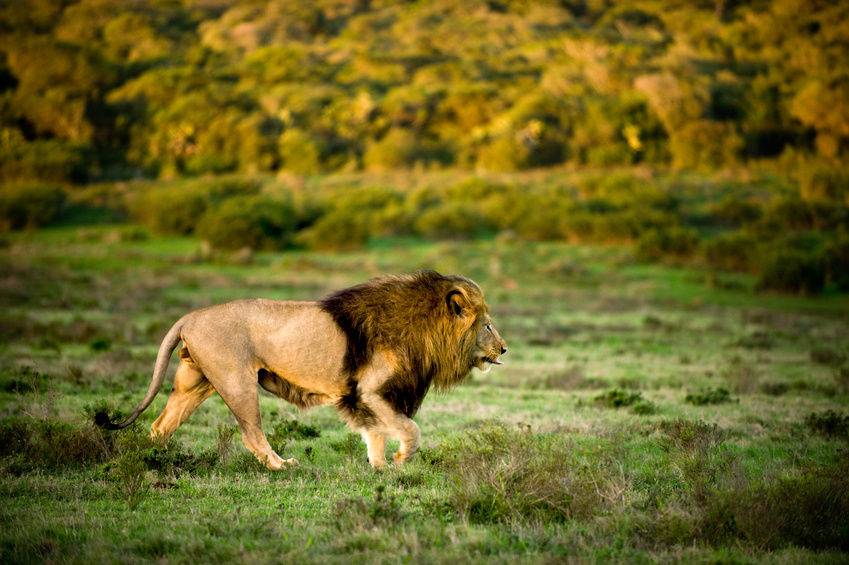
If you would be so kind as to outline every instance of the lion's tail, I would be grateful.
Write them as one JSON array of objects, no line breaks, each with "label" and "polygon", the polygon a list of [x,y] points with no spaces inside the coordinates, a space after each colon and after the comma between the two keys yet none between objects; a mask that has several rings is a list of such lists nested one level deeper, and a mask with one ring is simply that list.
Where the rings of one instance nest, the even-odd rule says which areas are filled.
[{"label": "lion's tail", "polygon": [[133,413],[122,422],[115,424],[106,412],[102,411],[95,414],[95,424],[102,428],[110,430],[119,430],[131,425],[137,418],[151,403],[161,388],[164,381],[172,352],[181,340],[181,333],[186,317],[184,316],[173,325],[162,341],[157,357],[151,383],[145,397]]}]

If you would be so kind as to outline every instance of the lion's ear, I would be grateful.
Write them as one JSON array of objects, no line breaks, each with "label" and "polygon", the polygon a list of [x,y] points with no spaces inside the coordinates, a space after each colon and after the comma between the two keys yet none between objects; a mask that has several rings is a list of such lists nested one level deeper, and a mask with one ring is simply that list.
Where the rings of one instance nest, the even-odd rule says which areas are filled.
[{"label": "lion's ear", "polygon": [[446,294],[446,304],[450,313],[454,314],[456,316],[462,316],[465,310],[470,306],[467,298],[464,292],[458,288],[454,288]]}]

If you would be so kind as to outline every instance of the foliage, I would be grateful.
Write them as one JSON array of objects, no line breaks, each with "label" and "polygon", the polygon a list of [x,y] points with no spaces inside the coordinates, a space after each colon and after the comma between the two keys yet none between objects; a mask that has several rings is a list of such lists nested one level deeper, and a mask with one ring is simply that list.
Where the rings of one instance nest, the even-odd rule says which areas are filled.
[{"label": "foliage", "polygon": [[38,184],[8,185],[0,188],[0,231],[17,230],[28,228],[35,228],[48,225],[60,214],[66,201],[66,195],[62,189],[54,186]]},{"label": "foliage", "polygon": [[732,398],[730,393],[725,387],[718,387],[716,388],[709,388],[698,392],[688,393],[685,398],[685,402],[697,406],[721,404],[725,403],[732,402]]},{"label": "foliage", "polygon": [[824,435],[841,437],[845,438],[849,437],[849,415],[839,413],[833,410],[827,410],[822,412],[813,412],[807,415],[805,419],[806,426],[815,432]]},{"label": "foliage", "polygon": [[[845,7],[810,2],[791,10],[782,3],[665,4],[560,2],[476,2],[453,7],[440,0],[411,4],[344,2],[274,2],[266,9],[246,0],[226,4],[124,3],[114,0],[71,0],[59,3],[17,2],[1,8],[9,38],[0,48],[0,174],[3,178],[76,182],[137,174],[172,176],[287,170],[301,175],[336,170],[456,166],[493,171],[518,170],[564,164],[606,166],[645,163],[711,170],[794,152],[814,156],[827,166],[844,158],[849,147],[845,42]],[[846,198],[840,174],[826,168],[803,175],[803,197],[814,200]]]},{"label": "foliage", "polygon": [[257,195],[255,196],[241,196],[230,198],[205,212],[198,222],[196,230],[199,237],[211,243],[214,247],[234,249],[245,247],[256,249],[280,249],[291,245],[298,219],[293,206],[287,201]]},{"label": "foliage", "polygon": [[824,262],[819,255],[793,248],[777,249],[768,256],[762,269],[758,284],[761,289],[806,294],[818,294],[825,286],[826,274]]}]

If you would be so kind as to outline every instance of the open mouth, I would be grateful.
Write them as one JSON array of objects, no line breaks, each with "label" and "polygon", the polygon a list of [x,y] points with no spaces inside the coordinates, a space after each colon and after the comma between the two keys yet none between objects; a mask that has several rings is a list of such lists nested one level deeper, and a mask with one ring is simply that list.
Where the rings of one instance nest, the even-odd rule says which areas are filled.
[{"label": "open mouth", "polygon": [[495,365],[503,365],[503,362],[501,361],[497,358],[484,357],[483,356],[482,361]]}]

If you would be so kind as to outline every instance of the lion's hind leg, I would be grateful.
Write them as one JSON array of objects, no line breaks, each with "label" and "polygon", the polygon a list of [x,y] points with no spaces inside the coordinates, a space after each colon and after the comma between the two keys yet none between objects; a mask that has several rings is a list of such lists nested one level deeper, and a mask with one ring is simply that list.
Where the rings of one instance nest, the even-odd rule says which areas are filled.
[{"label": "lion's hind leg", "polygon": [[293,458],[284,460],[272,449],[262,429],[257,378],[256,373],[249,372],[234,379],[223,378],[219,375],[210,375],[216,390],[231,410],[240,426],[243,443],[253,454],[271,470],[278,470],[288,467],[298,466],[298,462]]},{"label": "lion's hind leg", "polygon": [[169,397],[165,408],[159,417],[154,422],[151,429],[151,437],[167,439],[191,414],[203,401],[214,393],[215,389],[199,368],[182,349],[180,353],[181,360],[174,379],[173,389]]}]

